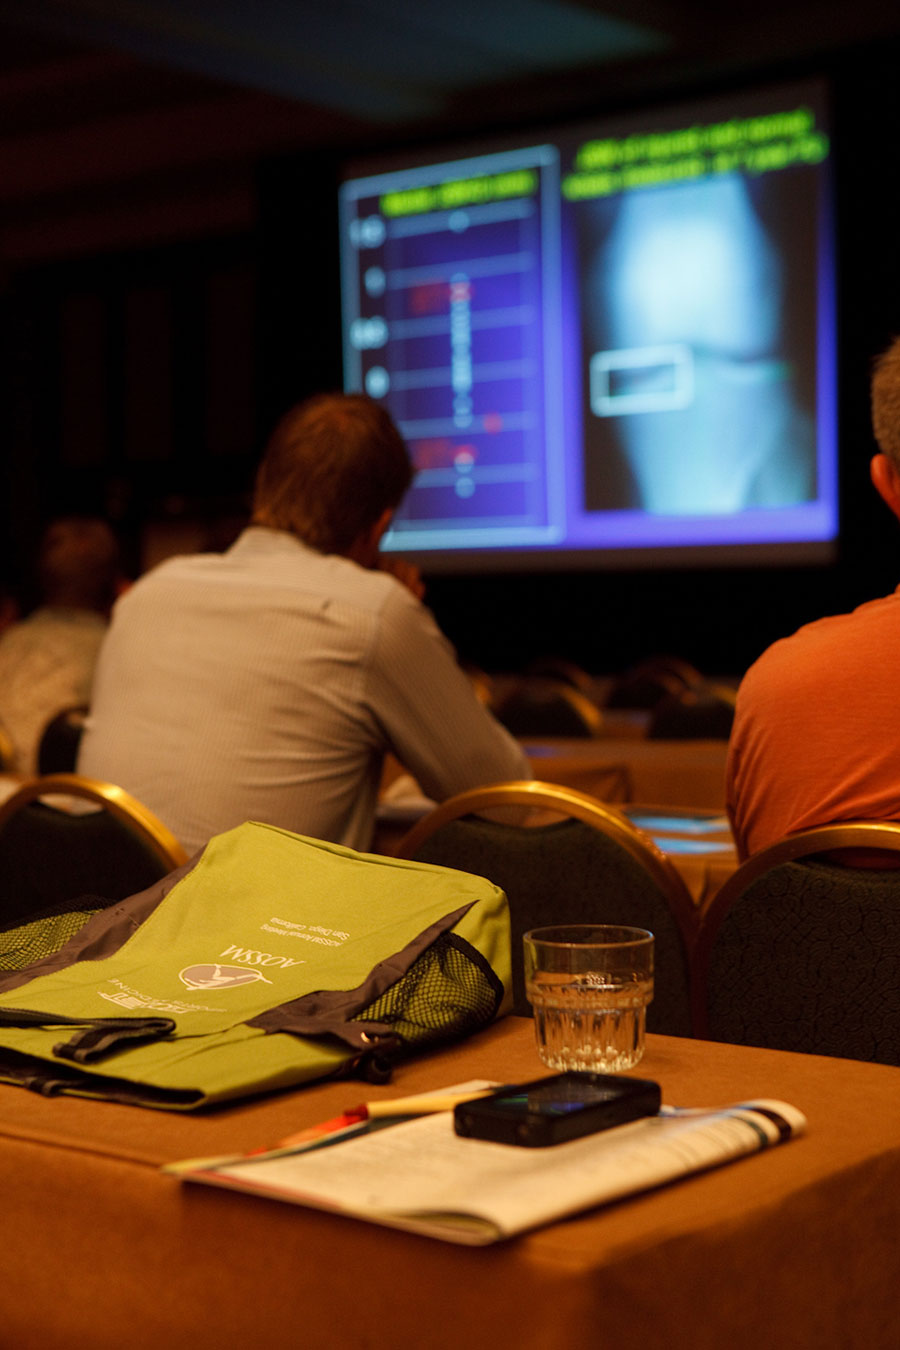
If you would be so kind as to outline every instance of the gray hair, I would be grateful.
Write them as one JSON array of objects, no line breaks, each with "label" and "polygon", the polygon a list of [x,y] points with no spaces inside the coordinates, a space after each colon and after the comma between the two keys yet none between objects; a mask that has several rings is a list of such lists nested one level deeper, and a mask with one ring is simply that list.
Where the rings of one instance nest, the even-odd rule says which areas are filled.
[{"label": "gray hair", "polygon": [[876,359],[871,384],[871,401],[873,430],[879,449],[887,456],[894,468],[900,471],[900,338],[895,338],[883,354]]}]

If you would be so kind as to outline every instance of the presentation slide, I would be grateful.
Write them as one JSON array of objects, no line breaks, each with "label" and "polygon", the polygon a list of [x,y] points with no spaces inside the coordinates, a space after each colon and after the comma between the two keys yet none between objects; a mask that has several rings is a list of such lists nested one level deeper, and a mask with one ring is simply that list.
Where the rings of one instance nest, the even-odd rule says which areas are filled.
[{"label": "presentation slide", "polygon": [[630,116],[530,139],[349,170],[340,198],[345,385],[385,403],[409,444],[417,476],[384,545],[434,568],[676,563],[827,558],[837,534],[834,278],[827,100],[824,86],[813,82]]}]

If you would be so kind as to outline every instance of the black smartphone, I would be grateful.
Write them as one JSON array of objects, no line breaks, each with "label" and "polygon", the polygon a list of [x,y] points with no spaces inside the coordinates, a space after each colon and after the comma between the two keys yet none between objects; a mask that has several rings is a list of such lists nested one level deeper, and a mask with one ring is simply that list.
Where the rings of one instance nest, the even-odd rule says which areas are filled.
[{"label": "black smartphone", "polygon": [[531,1147],[545,1147],[659,1113],[662,1092],[656,1082],[620,1076],[578,1072],[568,1072],[518,1085],[505,1086],[489,1096],[458,1104],[454,1110],[454,1126],[457,1134],[482,1140]]}]

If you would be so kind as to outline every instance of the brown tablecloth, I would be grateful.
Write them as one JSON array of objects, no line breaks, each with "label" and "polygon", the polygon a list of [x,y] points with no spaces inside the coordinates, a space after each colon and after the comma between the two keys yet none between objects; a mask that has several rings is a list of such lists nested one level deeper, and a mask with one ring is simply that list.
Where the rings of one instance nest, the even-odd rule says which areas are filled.
[{"label": "brown tablecloth", "polygon": [[165,1161],[264,1146],[367,1098],[393,1096],[481,1076],[505,1081],[540,1076],[529,1022],[511,1018],[461,1046],[400,1068],[388,1087],[333,1082],[197,1118],[72,1099],[44,1099],[15,1088],[0,1088],[0,1173],[4,1209],[0,1270],[0,1344],[14,1350],[277,1348],[486,1347],[711,1350],[896,1348],[900,1321],[900,1130],[900,1069],[652,1036],[639,1075],[658,1079],[669,1104],[703,1106],[762,1096],[784,1097],[808,1114],[809,1134],[786,1146],[486,1249],[468,1249],[282,1203],[183,1184],[158,1170]]},{"label": "brown tablecloth", "polygon": [[602,796],[603,766],[620,765],[627,769],[633,801],[667,803],[672,806],[723,809],[727,742],[723,740],[647,740],[601,736],[593,739],[530,739],[523,743],[535,777]]},{"label": "brown tablecloth", "polygon": [[[535,778],[557,783],[603,797],[609,783],[608,767],[613,766],[627,771],[631,801],[660,802],[675,806],[723,810],[725,794],[724,784],[727,741],[718,739],[700,740],[649,740],[632,733],[590,738],[523,738],[522,743]],[[383,796],[405,773],[397,761],[389,756],[386,761],[381,786]]]}]

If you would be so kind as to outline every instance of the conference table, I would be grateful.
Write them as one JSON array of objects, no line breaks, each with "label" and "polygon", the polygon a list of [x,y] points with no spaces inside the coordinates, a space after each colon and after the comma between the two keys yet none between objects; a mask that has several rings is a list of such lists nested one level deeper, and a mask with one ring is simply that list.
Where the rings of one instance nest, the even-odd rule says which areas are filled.
[{"label": "conference table", "polygon": [[722,885],[738,867],[736,844],[725,812],[645,803],[627,803],[618,808],[633,824],[647,834],[677,869],[697,910],[698,917],[704,913]]},{"label": "conference table", "polygon": [[626,734],[591,738],[534,738],[522,742],[534,776],[603,797],[610,766],[619,767],[626,776],[629,798],[634,801],[657,802],[697,809],[724,809],[727,742],[720,739],[655,740]]},{"label": "conference table", "polygon": [[335,1080],[194,1117],[0,1087],[0,1176],[4,1201],[4,1239],[0,1253],[0,1342],[12,1350],[179,1350],[250,1346],[255,1350],[307,1350],[346,1345],[372,1350],[516,1347],[525,1350],[646,1350],[758,1350],[762,1347],[896,1350],[900,1328],[900,1134],[896,1126],[900,1070],[885,1066],[651,1035],[638,1075],[659,1081],[666,1104],[688,1107],[714,1106],[763,1096],[786,1100],[807,1114],[805,1136],[756,1155],[485,1248],[474,1249],[273,1200],[189,1184],[159,1169],[175,1160],[263,1148],[357,1104],[482,1078],[507,1082],[541,1076],[529,1021],[508,1017],[467,1041],[398,1067],[392,1083],[378,1086]]},{"label": "conference table", "polygon": [[[725,768],[728,742],[720,739],[657,740],[645,738],[625,724],[616,723],[615,734],[586,738],[524,738],[521,743],[534,777],[580,790],[614,803],[625,800],[662,803],[691,809],[724,810],[725,801]],[[406,779],[403,768],[392,756],[386,758],[380,796],[389,798],[398,779],[402,789]]]}]

